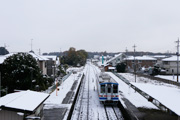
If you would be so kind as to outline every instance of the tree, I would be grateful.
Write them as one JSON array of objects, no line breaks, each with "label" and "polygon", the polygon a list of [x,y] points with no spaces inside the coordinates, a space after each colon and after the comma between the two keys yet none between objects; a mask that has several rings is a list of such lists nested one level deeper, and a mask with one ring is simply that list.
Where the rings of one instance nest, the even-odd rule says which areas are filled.
[{"label": "tree", "polygon": [[152,70],[152,74],[149,74],[153,76],[160,74],[160,70],[161,71],[159,66],[157,66],[155,65]]},{"label": "tree", "polygon": [[126,67],[126,63],[122,62],[123,63],[118,63],[116,66],[117,73],[118,72],[123,72],[124,74]]},{"label": "tree", "polygon": [[4,55],[9,54],[9,51],[4,47],[0,47],[0,55]]},{"label": "tree", "polygon": [[41,74],[40,70],[36,61],[30,54],[26,53],[18,53],[9,57],[3,62],[2,67],[2,86],[4,87],[8,87],[8,92],[13,92],[15,88],[16,89],[24,90],[31,89],[35,89],[35,86],[38,85],[40,89],[46,89],[47,86],[45,86],[51,82],[51,80],[47,79]]},{"label": "tree", "polygon": [[85,65],[86,61],[86,60],[88,56],[87,52],[84,50],[80,50],[76,51],[76,49],[72,47],[68,50],[70,51],[64,52],[66,53],[65,56],[61,57],[61,63],[63,64],[67,64],[72,66],[76,66],[80,65],[81,66]]}]

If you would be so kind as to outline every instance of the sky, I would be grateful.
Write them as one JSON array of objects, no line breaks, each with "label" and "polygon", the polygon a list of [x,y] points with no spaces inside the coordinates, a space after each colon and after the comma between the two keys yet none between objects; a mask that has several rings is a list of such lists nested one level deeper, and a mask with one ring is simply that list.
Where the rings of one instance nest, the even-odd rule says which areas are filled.
[{"label": "sky", "polygon": [[33,51],[38,52],[40,48],[41,53],[48,52],[56,52],[68,50],[70,47],[74,47],[78,50],[83,49],[87,51],[98,52],[104,51],[111,52],[125,52],[126,48],[129,51],[133,51],[133,45],[136,45],[136,51],[155,52],[176,52],[176,42],[180,36],[180,0],[0,0],[0,46],[6,45],[9,52],[27,52],[31,50],[31,40],[32,42],[32,47]]}]

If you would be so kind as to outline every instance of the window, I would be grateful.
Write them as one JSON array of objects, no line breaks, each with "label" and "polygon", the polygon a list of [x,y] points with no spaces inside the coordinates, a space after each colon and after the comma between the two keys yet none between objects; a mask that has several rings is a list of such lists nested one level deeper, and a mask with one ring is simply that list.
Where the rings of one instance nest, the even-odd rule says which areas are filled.
[{"label": "window", "polygon": [[113,93],[118,93],[118,85],[113,85]]},{"label": "window", "polygon": [[138,63],[142,63],[142,60],[138,60]]},{"label": "window", "polygon": [[105,85],[101,85],[101,93],[105,93]]},{"label": "window", "polygon": [[107,88],[108,86],[108,93],[111,93],[111,84],[108,84]]},{"label": "window", "polygon": [[165,64],[163,65],[169,65],[169,62],[167,61],[162,62]]}]

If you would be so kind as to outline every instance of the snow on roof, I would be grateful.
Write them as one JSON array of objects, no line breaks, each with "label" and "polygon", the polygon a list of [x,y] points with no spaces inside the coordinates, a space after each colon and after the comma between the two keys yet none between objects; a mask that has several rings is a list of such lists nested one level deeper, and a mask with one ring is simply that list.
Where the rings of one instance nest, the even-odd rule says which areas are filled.
[{"label": "snow on roof", "polygon": [[6,58],[6,56],[0,56],[0,64],[2,64]]},{"label": "snow on roof", "polygon": [[[43,61],[49,60],[47,58],[43,57],[32,52],[27,53],[33,56],[33,58],[35,58],[36,60]],[[4,56],[8,57],[11,56],[15,54],[18,54],[16,53],[10,53]]]},{"label": "snow on roof", "polygon": [[[177,61],[177,56],[173,56],[168,58],[162,59],[162,61]],[[180,57],[179,56],[179,58],[180,58]]]},{"label": "snow on roof", "polygon": [[27,90],[28,91],[24,91],[12,93],[0,98],[0,107],[12,108],[14,109],[25,110],[33,112],[37,107],[49,97],[49,94],[43,93]]},{"label": "snow on roof", "polygon": [[166,58],[168,56],[164,55],[156,55],[152,57],[156,58]]},{"label": "snow on roof", "polygon": [[41,61],[45,61],[49,59],[46,58],[41,56],[31,52],[28,53],[33,56],[35,59]]},{"label": "snow on roof", "polygon": [[122,53],[118,53],[120,54],[114,55],[116,56],[112,58],[106,62],[106,63],[110,62],[115,59],[122,55]]},{"label": "snow on roof", "polygon": [[113,70],[117,68],[114,67],[108,67],[109,70]]},{"label": "snow on roof", "polygon": [[[158,59],[147,56],[137,56],[136,55],[135,60],[156,60]],[[134,60],[134,57],[132,56],[127,58],[125,59],[127,60]]]},{"label": "snow on roof", "polygon": [[53,59],[51,60],[55,61],[57,60],[57,56],[44,55],[40,57],[45,57],[47,59]]}]

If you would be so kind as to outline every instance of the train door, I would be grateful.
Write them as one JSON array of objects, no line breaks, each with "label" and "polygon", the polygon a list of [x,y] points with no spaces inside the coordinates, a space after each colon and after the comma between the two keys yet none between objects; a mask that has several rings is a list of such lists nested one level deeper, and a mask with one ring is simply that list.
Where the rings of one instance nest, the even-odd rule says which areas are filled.
[{"label": "train door", "polygon": [[111,84],[107,84],[107,100],[111,100],[112,88]]}]

